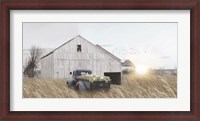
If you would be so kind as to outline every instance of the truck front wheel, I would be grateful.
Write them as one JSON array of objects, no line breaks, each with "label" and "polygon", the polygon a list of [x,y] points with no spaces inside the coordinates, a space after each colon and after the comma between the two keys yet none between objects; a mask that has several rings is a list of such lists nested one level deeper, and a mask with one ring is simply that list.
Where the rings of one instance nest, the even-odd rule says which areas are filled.
[{"label": "truck front wheel", "polygon": [[80,82],[77,82],[76,86],[77,90],[81,91],[85,91],[86,89],[86,88],[83,81],[78,81]]},{"label": "truck front wheel", "polygon": [[74,82],[74,80],[68,80],[67,83],[68,87],[72,87]]}]

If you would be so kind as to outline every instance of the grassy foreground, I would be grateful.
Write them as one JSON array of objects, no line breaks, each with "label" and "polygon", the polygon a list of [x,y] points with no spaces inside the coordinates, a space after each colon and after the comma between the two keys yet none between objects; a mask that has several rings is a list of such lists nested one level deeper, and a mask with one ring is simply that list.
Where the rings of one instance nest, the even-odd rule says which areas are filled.
[{"label": "grassy foreground", "polygon": [[159,76],[151,75],[141,76],[133,75],[129,74],[131,75],[124,75],[122,78],[122,84],[120,85],[111,85],[111,86],[110,90],[101,90],[80,92],[72,88],[67,87],[66,82],[66,80],[51,80],[33,79],[27,78],[23,79],[23,98],[176,98],[177,96],[177,77],[175,76]]}]

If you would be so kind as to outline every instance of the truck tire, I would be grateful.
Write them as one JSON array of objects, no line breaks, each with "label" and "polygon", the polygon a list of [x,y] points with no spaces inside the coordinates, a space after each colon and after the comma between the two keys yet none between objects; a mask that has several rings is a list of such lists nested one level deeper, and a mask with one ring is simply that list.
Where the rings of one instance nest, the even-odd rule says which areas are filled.
[{"label": "truck tire", "polygon": [[68,80],[67,83],[68,87],[72,87],[74,82],[73,80]]},{"label": "truck tire", "polygon": [[86,89],[86,88],[83,81],[79,81],[79,83],[78,81],[76,85],[77,89],[77,90],[81,91],[85,91]]}]

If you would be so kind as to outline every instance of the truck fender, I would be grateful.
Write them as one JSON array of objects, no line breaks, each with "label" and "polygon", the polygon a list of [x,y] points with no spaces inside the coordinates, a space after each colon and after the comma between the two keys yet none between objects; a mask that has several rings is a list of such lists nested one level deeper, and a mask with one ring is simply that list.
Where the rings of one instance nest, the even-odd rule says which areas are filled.
[{"label": "truck fender", "polygon": [[67,80],[67,83],[68,87],[72,87],[74,83],[74,80],[70,79],[71,80]]},{"label": "truck fender", "polygon": [[85,85],[83,81],[78,81],[76,84],[76,86],[79,91],[85,91],[87,88],[86,89]]}]

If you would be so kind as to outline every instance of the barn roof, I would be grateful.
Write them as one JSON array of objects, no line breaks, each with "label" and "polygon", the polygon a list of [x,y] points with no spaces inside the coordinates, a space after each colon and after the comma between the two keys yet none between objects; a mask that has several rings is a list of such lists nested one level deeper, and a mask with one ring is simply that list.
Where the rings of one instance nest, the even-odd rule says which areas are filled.
[{"label": "barn roof", "polygon": [[125,60],[122,64],[122,66],[127,67],[135,67],[135,65],[129,60]]},{"label": "barn roof", "polygon": [[66,42],[60,46],[48,53],[39,59],[42,59],[50,55],[55,51],[61,47],[68,43],[77,37],[81,35],[79,35],[75,37]]},{"label": "barn roof", "polygon": [[121,60],[121,59],[117,57],[105,49],[99,45],[95,45],[80,35],[79,35],[75,37],[66,42],[60,46],[48,53],[39,59],[42,59],[52,54],[53,52],[54,54],[54,50],[55,51],[61,47],[65,45],[76,38],[79,37],[83,38],[85,40],[91,44],[95,46],[99,49],[110,55],[110,56],[120,62]]},{"label": "barn roof", "polygon": [[96,47],[97,47],[103,51],[111,56],[115,59],[119,61],[121,61],[121,59],[117,57],[105,49],[99,45],[97,43]]}]

